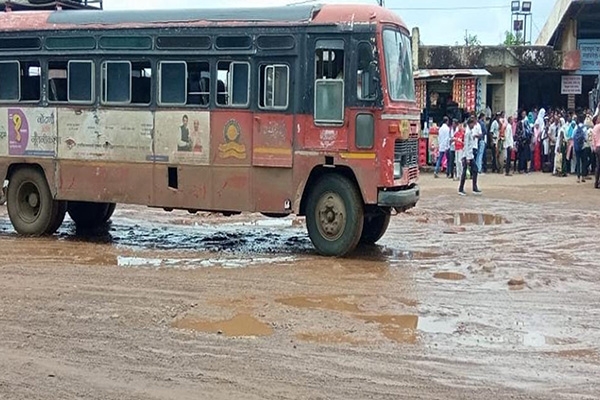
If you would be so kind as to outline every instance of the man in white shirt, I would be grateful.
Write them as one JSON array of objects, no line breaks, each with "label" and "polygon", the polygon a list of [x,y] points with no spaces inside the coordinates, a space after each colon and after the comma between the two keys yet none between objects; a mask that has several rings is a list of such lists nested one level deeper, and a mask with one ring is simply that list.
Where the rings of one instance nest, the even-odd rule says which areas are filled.
[{"label": "man in white shirt", "polygon": [[439,128],[438,138],[439,154],[436,162],[436,166],[434,172],[434,177],[438,179],[438,175],[444,156],[448,157],[447,156],[450,145],[450,134],[449,119],[446,115],[443,119],[443,123],[440,129]]},{"label": "man in white shirt", "polygon": [[512,150],[514,146],[514,138],[512,130],[513,117],[511,115],[508,119],[505,134],[503,145],[505,152],[506,156],[505,169],[505,176],[511,176],[510,171],[512,156]]},{"label": "man in white shirt", "polygon": [[479,125],[475,118],[471,117],[468,121],[467,129],[465,135],[464,151],[462,155],[462,161],[463,168],[460,180],[460,185],[457,193],[462,196],[466,196],[466,192],[464,191],[464,187],[466,180],[467,166],[470,168],[473,185],[473,195],[481,195],[482,192],[478,189],[477,182],[478,170],[475,159],[475,154],[478,147],[478,139],[477,135],[482,131],[477,129]]}]

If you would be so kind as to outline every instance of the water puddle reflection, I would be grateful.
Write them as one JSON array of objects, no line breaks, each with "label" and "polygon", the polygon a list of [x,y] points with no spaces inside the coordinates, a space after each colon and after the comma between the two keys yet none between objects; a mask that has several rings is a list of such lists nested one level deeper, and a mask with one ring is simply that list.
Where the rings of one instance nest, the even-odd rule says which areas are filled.
[{"label": "water puddle reflection", "polygon": [[466,279],[466,276],[462,274],[454,272],[437,272],[433,274],[433,277],[437,279],[446,280],[458,281]]},{"label": "water puddle reflection", "polygon": [[181,319],[174,321],[172,325],[175,329],[190,330],[200,332],[222,334],[229,337],[241,337],[264,336],[269,336],[273,334],[273,330],[271,326],[258,320],[254,317],[248,314],[239,314],[230,319],[219,321],[207,321],[191,316],[187,316]]},{"label": "water puddle reflection", "polygon": [[479,213],[454,213],[451,217],[446,219],[446,223],[457,226],[468,225],[488,226],[491,225],[499,225],[508,223],[508,221],[503,217],[499,215]]}]

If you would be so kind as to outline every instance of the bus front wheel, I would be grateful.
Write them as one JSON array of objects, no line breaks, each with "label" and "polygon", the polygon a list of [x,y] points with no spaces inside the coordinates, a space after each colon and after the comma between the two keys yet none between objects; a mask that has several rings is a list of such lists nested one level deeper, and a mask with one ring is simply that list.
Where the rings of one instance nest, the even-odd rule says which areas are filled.
[{"label": "bus front wheel", "polygon": [[355,184],[349,179],[341,175],[329,174],[320,178],[312,189],[307,199],[306,218],[307,230],[312,243],[320,254],[327,256],[342,256],[346,255],[355,249],[360,239],[363,227],[364,207],[361,196]]},{"label": "bus front wheel", "polygon": [[387,230],[391,219],[391,212],[389,208],[374,207],[376,208],[367,212],[364,217],[364,222],[362,234],[360,239],[360,243],[369,245],[374,244],[381,239]]},{"label": "bus front wheel", "polygon": [[31,236],[39,236],[55,233],[62,223],[66,212],[66,202],[54,200],[46,179],[43,173],[36,168],[26,167],[16,170],[10,178],[7,194],[7,206],[9,217],[14,228],[19,234]]},{"label": "bus front wheel", "polygon": [[86,202],[74,201],[68,203],[68,214],[75,223],[78,228],[85,229],[93,229],[107,222],[113,214],[116,205],[113,203],[102,203]]}]

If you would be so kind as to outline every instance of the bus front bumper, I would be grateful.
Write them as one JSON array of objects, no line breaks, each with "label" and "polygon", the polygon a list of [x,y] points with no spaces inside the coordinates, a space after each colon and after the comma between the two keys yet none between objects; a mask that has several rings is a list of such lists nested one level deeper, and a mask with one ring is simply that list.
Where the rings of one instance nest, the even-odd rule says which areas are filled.
[{"label": "bus front bumper", "polygon": [[403,212],[411,208],[415,207],[420,197],[420,189],[418,185],[412,187],[407,189],[393,189],[389,188],[385,189],[380,189],[378,193],[378,206],[385,207],[391,207],[395,209],[399,212]]}]

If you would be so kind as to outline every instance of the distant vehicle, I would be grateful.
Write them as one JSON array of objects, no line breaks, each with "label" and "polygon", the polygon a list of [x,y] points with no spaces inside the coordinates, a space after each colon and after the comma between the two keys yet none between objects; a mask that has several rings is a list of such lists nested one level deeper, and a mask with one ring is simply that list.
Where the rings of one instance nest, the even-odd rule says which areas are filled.
[{"label": "distant vehicle", "polygon": [[419,198],[417,154],[418,148],[419,111],[415,99],[410,40],[406,26],[395,13],[375,5],[326,5],[252,9],[129,11],[78,10],[0,12],[0,178],[9,180],[7,196],[8,215],[16,231],[24,235],[52,235],[61,225],[67,211],[78,226],[93,227],[109,220],[117,203],[139,204],[171,210],[209,211],[225,213],[260,212],[268,216],[305,215],[309,235],[319,254],[343,257],[360,243],[376,243],[386,231],[393,208],[400,212],[415,206]]}]

